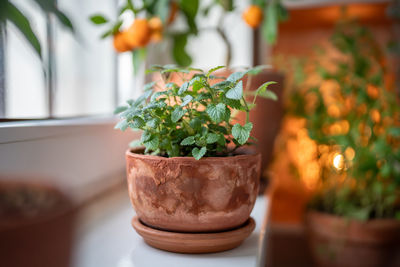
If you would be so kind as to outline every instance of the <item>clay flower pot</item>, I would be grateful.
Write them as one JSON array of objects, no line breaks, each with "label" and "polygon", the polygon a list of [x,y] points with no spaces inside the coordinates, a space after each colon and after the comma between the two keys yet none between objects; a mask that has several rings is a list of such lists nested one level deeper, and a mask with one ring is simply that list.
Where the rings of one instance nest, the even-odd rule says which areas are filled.
[{"label": "clay flower pot", "polygon": [[400,221],[392,219],[375,219],[364,222],[360,221],[351,220],[341,217],[313,211],[306,214],[306,228],[312,255],[317,266],[336,267],[356,267],[360,266],[367,267],[381,267],[379,266],[391,267],[400,266],[399,258],[395,258],[400,252]]},{"label": "clay flower pot", "polygon": [[76,216],[76,210],[70,199],[58,189],[47,184],[21,181],[17,182],[10,180],[6,181],[2,180],[0,183],[0,244],[1,266],[26,267],[24,266],[37,267],[66,267],[70,266],[74,232],[74,223]]},{"label": "clay flower pot", "polygon": [[255,203],[258,191],[261,162],[261,154],[245,153],[228,157],[210,157],[197,160],[191,157],[177,157],[169,158],[141,154],[144,150],[128,150],[126,154],[127,168],[127,177],[130,199],[137,214],[142,222],[155,228],[178,232],[214,232],[231,229],[242,225],[249,217]]}]

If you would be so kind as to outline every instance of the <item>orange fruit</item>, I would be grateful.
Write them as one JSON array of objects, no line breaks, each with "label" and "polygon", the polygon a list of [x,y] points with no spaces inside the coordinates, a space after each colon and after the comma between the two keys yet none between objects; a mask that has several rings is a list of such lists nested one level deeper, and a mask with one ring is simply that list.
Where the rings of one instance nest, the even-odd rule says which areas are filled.
[{"label": "orange fruit", "polygon": [[163,25],[161,19],[158,17],[152,17],[148,22],[149,28],[150,26],[151,31],[156,31],[161,32],[163,29]]},{"label": "orange fruit", "polygon": [[261,8],[259,6],[255,5],[251,5],[243,12],[242,17],[245,22],[251,27],[253,28],[257,28],[259,26],[263,19],[263,12]]},{"label": "orange fruit", "polygon": [[142,47],[146,46],[149,43],[151,35],[151,30],[149,26],[148,21],[145,19],[135,19],[131,26],[128,28],[127,33],[125,37],[126,42],[132,47],[130,48]]},{"label": "orange fruit", "polygon": [[115,34],[113,40],[113,44],[116,51],[120,53],[129,51],[133,48],[126,42],[125,36],[126,32],[119,32]]},{"label": "orange fruit", "polygon": [[375,99],[377,99],[379,96],[379,89],[375,86],[369,84],[368,86],[367,84],[367,94],[370,98]]},{"label": "orange fruit", "polygon": [[162,32],[160,31],[154,31],[153,33],[152,31],[151,37],[151,41],[156,43],[161,41],[163,38]]},{"label": "orange fruit", "polygon": [[167,23],[168,25],[174,22],[175,19],[178,11],[178,7],[179,8],[177,3],[173,1],[173,2],[170,3],[170,9],[169,16],[167,20]]}]

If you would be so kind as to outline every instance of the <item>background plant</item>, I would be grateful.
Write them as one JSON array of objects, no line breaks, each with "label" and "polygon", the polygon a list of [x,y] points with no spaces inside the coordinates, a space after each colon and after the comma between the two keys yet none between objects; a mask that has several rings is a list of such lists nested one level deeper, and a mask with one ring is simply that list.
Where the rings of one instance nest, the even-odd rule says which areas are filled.
[{"label": "background plant", "polygon": [[[145,59],[147,49],[147,45],[151,42],[158,42],[165,37],[172,41],[171,53],[175,62],[180,66],[189,66],[192,61],[191,57],[186,51],[186,45],[189,37],[198,33],[198,27],[195,20],[199,9],[199,0],[182,0],[178,1],[172,0],[150,0],[136,1],[126,0],[120,7],[117,19],[113,20],[101,14],[95,14],[90,18],[92,22],[98,25],[104,25],[106,30],[101,36],[101,38],[106,38],[113,35],[114,41],[114,46],[117,52],[132,52],[134,66],[135,71],[141,62]],[[125,16],[129,13],[133,15],[135,19],[129,28],[122,28]],[[182,15],[185,22],[184,27],[177,29],[173,27],[176,17]],[[140,27],[135,27],[135,21],[142,21]],[[144,41],[135,44],[135,39],[140,39]]]},{"label": "background plant", "polygon": [[[238,11],[233,0],[213,0],[205,5],[201,5],[201,0],[163,0],[159,1],[153,0],[145,0],[137,2],[126,0],[120,8],[118,18],[114,21],[101,14],[95,14],[90,18],[92,22],[98,25],[105,25],[106,31],[102,34],[101,38],[106,38],[113,35],[115,49],[119,52],[126,52],[131,51],[133,56],[134,70],[138,69],[139,64],[145,59],[148,44],[152,42],[158,42],[164,38],[172,40],[171,54],[176,64],[182,67],[188,67],[192,62],[192,57],[187,53],[186,48],[189,38],[197,35],[199,31],[206,30],[213,30],[220,36],[226,47],[226,66],[230,66],[232,55],[232,46],[226,32],[224,25],[224,19],[227,14]],[[253,28],[257,28],[262,23],[262,32],[265,39],[269,44],[274,44],[277,38],[278,30],[278,23],[288,19],[288,13],[282,4],[280,0],[254,0],[250,6],[243,13],[243,18],[246,23]],[[222,9],[218,22],[214,27],[205,28],[198,25],[197,20],[198,16],[208,17],[212,9]],[[127,29],[122,27],[126,13],[130,13],[134,15],[135,19],[131,26]],[[174,27],[175,18],[181,14],[184,18],[183,27]],[[135,27],[135,21],[137,22],[141,20],[140,27]],[[137,42],[131,39],[141,40]],[[155,25],[154,21],[159,21]]]},{"label": "background plant", "polygon": [[[7,0],[2,0],[0,3],[0,34],[1,32],[1,27],[5,27],[7,22],[9,22],[16,26],[35,51],[40,58],[42,57],[42,52],[41,45],[33,29],[32,29],[30,21],[28,19],[14,4]],[[62,11],[58,9],[56,4],[56,0],[33,0],[40,8],[44,13],[53,14],[61,24],[72,31],[74,31],[73,25],[69,19]]]},{"label": "background plant", "polygon": [[385,85],[386,73],[384,55],[371,32],[353,21],[343,21],[338,24],[330,42],[339,54],[332,60],[330,67],[317,64],[316,68],[323,82],[317,87],[310,88],[306,96],[312,103],[312,111],[307,114],[307,125],[309,136],[318,143],[318,151],[322,169],[320,175],[322,180],[321,189],[311,204],[311,208],[343,216],[364,219],[400,216],[398,210],[400,175],[400,141],[399,112],[398,100],[393,89],[389,90]]},{"label": "background plant", "polygon": [[[115,126],[123,131],[129,127],[133,129],[143,131],[141,139],[131,144],[135,146],[142,144],[146,147],[145,153],[149,153],[168,157],[187,156],[192,156],[199,159],[205,156],[229,156],[238,148],[244,145],[250,144],[249,139],[253,125],[249,120],[249,111],[255,106],[256,98],[259,96],[271,99],[276,99],[276,95],[271,91],[267,90],[267,86],[275,82],[266,82],[255,91],[251,93],[253,99],[249,103],[244,94],[242,78],[246,75],[256,75],[262,70],[263,66],[233,73],[227,78],[213,76],[214,71],[225,67],[222,66],[216,67],[207,72],[195,68],[183,69],[170,65],[164,66],[153,66],[149,72],[160,72],[163,80],[146,84],[144,88],[144,94],[135,101],[129,100],[127,106],[119,107],[116,111],[123,119]],[[246,121],[244,125],[233,122],[235,111],[246,113]],[[177,73],[184,82],[180,85],[171,81],[171,73]],[[189,76],[189,72],[196,74]]]}]

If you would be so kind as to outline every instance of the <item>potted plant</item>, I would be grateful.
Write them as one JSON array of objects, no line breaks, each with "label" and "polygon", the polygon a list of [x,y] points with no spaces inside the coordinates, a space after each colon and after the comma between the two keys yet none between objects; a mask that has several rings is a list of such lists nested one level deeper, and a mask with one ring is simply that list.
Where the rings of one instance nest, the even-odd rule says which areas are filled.
[{"label": "potted plant", "polygon": [[308,99],[313,101],[313,112],[307,115],[307,126],[310,137],[318,143],[318,150],[320,182],[317,192],[310,203],[305,222],[312,253],[318,266],[399,266],[400,262],[396,258],[400,245],[400,136],[398,99],[393,89],[385,87],[386,70],[383,55],[372,34],[365,28],[352,21],[340,22],[332,38],[332,43],[336,49],[335,65],[317,67],[323,82],[308,92]]},{"label": "potted plant", "polygon": [[[136,141],[132,145],[144,145],[144,148],[129,149],[126,153],[128,187],[132,204],[141,222],[154,228],[176,232],[219,232],[235,228],[247,221],[256,199],[258,191],[261,162],[261,156],[242,147],[251,144],[249,140],[253,125],[249,118],[249,111],[254,107],[257,97],[275,98],[274,93],[266,89],[272,82],[266,82],[254,92],[252,102],[248,103],[245,98],[242,78],[246,75],[254,75],[261,71],[262,66],[234,73],[219,83],[213,84],[213,80],[222,78],[212,75],[215,71],[224,67],[216,67],[207,72],[195,68],[183,69],[168,65],[166,66],[153,66],[150,72],[160,72],[164,84],[161,92],[152,89],[161,83],[151,82],[144,87],[144,94],[136,100],[128,101],[128,105],[117,109],[122,119],[115,127],[123,130],[130,128],[143,131],[141,139]],[[244,112],[246,116],[246,124],[234,123],[233,113]],[[172,72],[182,76],[184,83],[180,85],[170,81]],[[195,73],[189,78],[185,78],[189,72]]]},{"label": "potted plant", "polygon": [[76,207],[68,196],[55,187],[42,182],[27,181],[19,180],[15,177],[3,176],[0,182],[0,248],[2,256],[2,265],[19,267],[28,266],[42,267],[49,266],[55,266],[66,267],[70,266],[72,252],[74,232],[74,224],[76,216]]}]

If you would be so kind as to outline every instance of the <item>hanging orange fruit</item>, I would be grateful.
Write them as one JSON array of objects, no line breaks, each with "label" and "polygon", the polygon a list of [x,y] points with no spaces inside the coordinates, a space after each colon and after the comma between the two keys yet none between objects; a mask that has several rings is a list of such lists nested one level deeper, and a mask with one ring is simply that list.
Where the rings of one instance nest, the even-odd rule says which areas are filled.
[{"label": "hanging orange fruit", "polygon": [[148,21],[145,19],[135,19],[131,26],[129,27],[127,31],[127,35],[125,37],[127,43],[133,48],[146,46],[149,42],[151,37],[151,29],[150,29]]},{"label": "hanging orange fruit", "polygon": [[251,5],[243,12],[242,17],[245,22],[251,27],[253,28],[257,28],[261,23],[263,19],[263,12],[261,8],[259,6],[255,5]]},{"label": "hanging orange fruit", "polygon": [[162,32],[158,31],[154,31],[153,33],[152,31],[151,37],[151,41],[156,43],[161,41],[163,38]]},{"label": "hanging orange fruit", "polygon": [[126,52],[131,50],[132,49],[130,45],[127,42],[125,36],[126,36],[126,32],[119,32],[114,35],[113,44],[116,51],[120,53]]},{"label": "hanging orange fruit", "polygon": [[152,32],[153,31],[162,31],[163,29],[163,25],[161,19],[158,17],[151,17],[153,18],[149,19],[148,24]]}]

